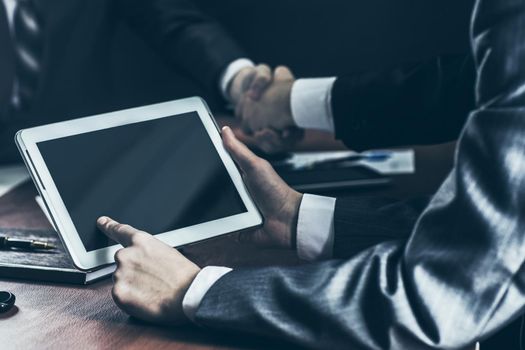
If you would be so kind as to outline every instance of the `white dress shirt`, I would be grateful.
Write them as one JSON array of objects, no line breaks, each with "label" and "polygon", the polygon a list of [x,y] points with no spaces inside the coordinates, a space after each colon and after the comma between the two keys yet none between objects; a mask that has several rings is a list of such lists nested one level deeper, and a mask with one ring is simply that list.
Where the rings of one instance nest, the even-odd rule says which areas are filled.
[{"label": "white dress shirt", "polygon": [[[306,194],[304,194],[299,210],[297,229],[297,254],[299,258],[310,261],[332,258],[333,251],[335,198]],[[299,79],[293,84],[291,95],[291,103],[292,115],[297,126],[306,129],[315,129],[334,132],[334,124],[331,103],[331,93],[336,77],[329,78]],[[230,272],[231,268],[210,266],[202,269],[190,286],[183,300],[183,311],[190,320],[194,320],[195,313],[206,293],[221,277]]]}]

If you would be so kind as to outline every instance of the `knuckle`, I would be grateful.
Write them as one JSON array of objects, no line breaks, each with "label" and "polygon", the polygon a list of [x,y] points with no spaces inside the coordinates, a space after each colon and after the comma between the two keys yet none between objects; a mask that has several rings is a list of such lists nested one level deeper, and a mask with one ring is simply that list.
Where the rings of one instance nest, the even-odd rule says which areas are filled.
[{"label": "knuckle", "polygon": [[115,226],[115,231],[118,233],[124,233],[128,227],[128,225],[124,224],[120,224],[120,223]]},{"label": "knuckle", "polygon": [[141,241],[139,237],[136,234],[130,237],[131,246],[132,245],[140,245],[141,243]]},{"label": "knuckle", "polygon": [[270,80],[270,76],[265,72],[263,72],[257,76],[255,80],[255,83],[265,83]]},{"label": "knuckle", "polygon": [[116,251],[114,255],[114,259],[117,264],[118,264],[122,262],[122,258],[123,250],[125,249],[120,249]]},{"label": "knuckle", "polygon": [[[273,167],[269,161],[265,160],[263,160],[263,164],[262,167],[266,170],[273,170]],[[275,146],[276,148],[278,147],[276,146]]]},{"label": "knuckle", "polygon": [[115,229],[116,224],[112,221],[110,221],[106,222],[103,226],[103,228],[107,231],[114,231]]},{"label": "knuckle", "polygon": [[118,265],[121,266],[127,266],[127,265],[131,259],[129,258],[132,258],[132,254],[130,254],[129,248],[124,248],[115,253],[119,255],[115,257],[116,262],[118,258]]},{"label": "knuckle", "polygon": [[266,160],[262,158],[257,157],[254,161],[257,168],[265,168],[271,164]]},{"label": "knuckle", "polygon": [[261,75],[265,76],[269,76],[271,73],[271,69],[268,65],[262,64],[257,67],[257,77],[261,76]]},{"label": "knuckle", "polygon": [[124,305],[127,303],[128,297],[128,290],[126,286],[122,283],[116,282],[112,289],[112,297],[116,304],[120,305]]},{"label": "knuckle", "polygon": [[117,283],[123,279],[123,274],[121,270],[119,269],[117,269],[113,274],[112,278],[114,283]]},{"label": "knuckle", "polygon": [[130,241],[132,245],[143,245],[146,237],[145,236],[143,233],[139,232],[138,232],[131,236]]},{"label": "knuckle", "polygon": [[[142,245],[144,246],[135,247],[131,249],[127,263],[128,263],[128,267],[131,271],[135,270],[137,266],[140,266],[141,262],[149,255],[150,249],[152,247],[148,247],[148,245]],[[154,257],[156,252],[153,252]]]},{"label": "knuckle", "polygon": [[251,170],[255,170],[259,168],[261,164],[261,159],[259,158],[252,158],[248,160],[248,165],[250,169]]}]

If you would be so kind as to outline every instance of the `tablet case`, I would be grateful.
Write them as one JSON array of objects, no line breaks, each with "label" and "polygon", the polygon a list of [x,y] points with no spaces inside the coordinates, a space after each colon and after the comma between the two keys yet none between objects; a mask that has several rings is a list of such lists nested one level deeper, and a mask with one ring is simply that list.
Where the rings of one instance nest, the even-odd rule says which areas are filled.
[{"label": "tablet case", "polygon": [[0,228],[0,236],[5,236],[49,242],[55,245],[56,249],[49,251],[29,251],[10,249],[12,250],[0,250],[0,278],[19,279],[24,279],[38,281],[79,284],[89,284],[112,274],[115,268],[114,266],[107,266],[97,270],[87,272],[76,269],[65,248],[54,230],[34,230],[6,229]]}]

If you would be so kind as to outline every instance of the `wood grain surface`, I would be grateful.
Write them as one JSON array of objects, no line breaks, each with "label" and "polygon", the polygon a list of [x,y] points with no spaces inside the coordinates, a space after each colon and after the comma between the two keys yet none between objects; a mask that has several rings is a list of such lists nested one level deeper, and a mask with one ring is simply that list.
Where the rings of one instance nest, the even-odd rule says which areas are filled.
[{"label": "wood grain surface", "polygon": [[[175,329],[146,324],[128,317],[113,303],[110,292],[113,283],[108,279],[89,286],[56,285],[26,281],[0,280],[0,290],[12,291],[17,297],[16,307],[9,312],[0,316],[0,349],[110,349],[115,348],[138,349],[257,349],[293,348],[291,345],[245,335],[218,334],[193,326]],[[238,243],[234,234],[184,248],[183,253],[200,265],[216,264],[234,267],[300,263],[291,252],[271,250],[260,250]],[[445,145],[440,147],[422,148],[416,152],[418,175],[397,177],[393,186],[379,190],[358,192],[349,195],[387,195],[401,197],[432,193],[448,172],[452,163],[452,145]],[[31,183],[26,183],[0,198],[0,227],[13,227],[31,229],[49,228],[49,224],[34,201],[36,191]]]}]

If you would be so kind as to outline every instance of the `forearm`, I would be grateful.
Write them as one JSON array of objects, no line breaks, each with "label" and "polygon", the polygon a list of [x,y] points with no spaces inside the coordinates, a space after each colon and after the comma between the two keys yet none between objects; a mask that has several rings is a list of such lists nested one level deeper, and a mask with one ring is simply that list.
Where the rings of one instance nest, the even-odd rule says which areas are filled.
[{"label": "forearm", "polygon": [[428,204],[430,197],[423,197],[406,200],[399,200],[390,198],[374,197],[349,197],[347,198],[339,198],[336,203],[334,215],[334,238],[333,257],[337,259],[348,259],[371,247],[381,243],[396,240],[406,242],[410,235],[418,218]]},{"label": "forearm", "polygon": [[214,92],[219,92],[220,78],[229,64],[237,59],[246,57],[245,53],[217,22],[207,16],[191,0],[155,0],[151,1],[131,0],[126,1],[117,0],[118,9],[120,13],[135,30],[170,62],[186,72]]},{"label": "forearm", "polygon": [[[198,308],[195,319],[199,325],[220,330],[233,330],[274,337],[284,338],[310,348],[324,348],[345,349],[352,348],[387,349],[388,333],[383,331],[393,327],[384,300],[390,292],[386,290],[380,291],[374,280],[374,276],[384,264],[380,262],[369,264],[374,255],[369,251],[350,261],[331,261],[298,267],[251,269],[235,270],[222,277],[208,292]],[[369,302],[354,297],[357,288],[369,293]],[[389,243],[382,253],[388,252],[388,256],[395,256],[396,245]],[[378,339],[378,330],[382,333]]]},{"label": "forearm", "polygon": [[469,113],[474,106],[474,85],[475,77],[473,64],[470,54],[438,57],[418,64],[411,64],[381,73],[368,73],[341,77],[337,79],[332,90],[331,100],[336,136],[344,142],[351,149],[362,150],[372,148],[386,147],[415,144],[434,144],[457,139]]},{"label": "forearm", "polygon": [[469,113],[474,105],[474,69],[471,55],[442,56],[416,64],[408,64],[388,71],[348,75],[337,78],[299,79],[293,85],[290,102],[294,123],[301,128],[322,130],[332,132],[350,148],[358,150],[414,144],[433,144],[457,139]]},{"label": "forearm", "polygon": [[[428,198],[419,198],[402,201],[386,198],[364,197],[340,199],[314,195],[304,194],[302,200],[299,211],[297,226],[296,251],[299,258],[309,261],[327,260],[335,257],[339,259],[352,257],[372,246],[383,242],[397,240],[406,241],[416,219],[428,202]],[[211,266],[203,269],[188,291],[184,300],[184,308],[186,315],[194,321],[196,311],[201,301],[206,293],[216,281],[232,270],[227,268]],[[337,232],[334,228],[334,221],[337,222]],[[334,247],[334,238],[338,245]]]}]

